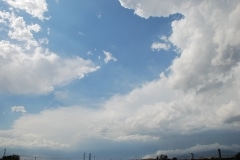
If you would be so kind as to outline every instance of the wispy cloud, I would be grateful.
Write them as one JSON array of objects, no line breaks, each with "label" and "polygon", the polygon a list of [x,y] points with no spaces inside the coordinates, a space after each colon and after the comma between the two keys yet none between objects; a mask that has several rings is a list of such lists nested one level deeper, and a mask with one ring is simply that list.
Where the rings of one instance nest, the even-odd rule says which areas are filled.
[{"label": "wispy cloud", "polygon": [[78,33],[80,36],[84,36],[85,34],[79,31]]},{"label": "wispy cloud", "polygon": [[120,142],[123,141],[155,141],[159,140],[159,137],[155,136],[145,135],[136,134],[134,135],[129,135],[117,137],[115,140]]},{"label": "wispy cloud", "polygon": [[104,55],[105,55],[104,62],[107,63],[110,61],[116,61],[118,60],[114,57],[113,56],[110,52],[106,51],[103,51]]},{"label": "wispy cloud", "polygon": [[11,106],[11,111],[14,112],[21,112],[23,113],[28,112],[26,111],[24,106],[13,106],[12,108]]},{"label": "wispy cloud", "polygon": [[153,51],[158,50],[156,51],[165,50],[169,50],[170,49],[170,45],[165,43],[158,42],[154,42],[151,46],[151,48]]},{"label": "wispy cloud", "polygon": [[101,19],[102,18],[102,14],[99,13],[96,15],[98,19]]}]

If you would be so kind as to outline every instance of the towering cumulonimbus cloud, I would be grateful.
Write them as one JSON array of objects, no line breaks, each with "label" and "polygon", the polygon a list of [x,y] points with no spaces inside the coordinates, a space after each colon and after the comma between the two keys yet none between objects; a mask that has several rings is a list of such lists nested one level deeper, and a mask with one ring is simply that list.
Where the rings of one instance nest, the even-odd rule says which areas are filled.
[{"label": "towering cumulonimbus cloud", "polygon": [[[161,96],[159,97],[159,103],[158,107],[160,112],[167,111],[166,114],[170,114],[178,120],[175,124],[181,123],[175,127],[182,131],[186,129],[190,131],[197,128],[202,129],[226,128],[230,127],[235,130],[235,127],[240,125],[238,118],[233,118],[240,116],[239,107],[239,98],[240,93],[237,88],[239,88],[239,74],[240,68],[239,64],[240,58],[240,42],[239,33],[240,21],[238,17],[240,10],[240,5],[239,1],[207,1],[203,0],[199,1],[177,1],[173,0],[167,1],[149,0],[151,1],[120,0],[121,5],[129,9],[133,9],[136,14],[147,19],[151,16],[156,17],[166,17],[175,14],[182,14],[183,18],[176,20],[172,22],[172,32],[168,39],[178,50],[178,55],[169,67],[167,74],[163,74],[157,83],[161,83],[171,90],[178,93],[176,98],[174,93],[172,101],[165,106],[161,106]],[[161,122],[172,122],[168,120],[159,118],[159,124],[168,128]],[[173,112],[169,112],[169,106]],[[150,94],[145,97],[151,97]],[[235,121],[231,121],[232,117]],[[181,125],[181,129],[177,127]],[[192,118],[194,121],[190,122]],[[154,90],[150,90],[154,93]],[[179,100],[177,97],[181,97]],[[161,88],[156,89],[161,90]]]},{"label": "towering cumulonimbus cloud", "polygon": [[177,87],[182,87],[182,89],[187,89],[192,87],[198,90],[204,90],[205,86],[218,85],[231,79],[232,70],[233,70],[238,66],[239,58],[239,20],[236,18],[239,12],[239,1],[233,1],[229,2],[223,1],[187,1],[189,0],[181,1],[172,0],[168,1],[160,1],[154,0],[146,1],[124,0],[120,0],[121,5],[127,8],[134,10],[136,14],[142,17],[147,18],[151,16],[156,17],[169,16],[178,13],[184,16],[182,19],[174,21],[172,24],[172,33],[169,39],[180,51],[179,54],[180,54],[179,58],[175,59],[173,63],[170,67],[171,73],[170,80],[171,84]]}]

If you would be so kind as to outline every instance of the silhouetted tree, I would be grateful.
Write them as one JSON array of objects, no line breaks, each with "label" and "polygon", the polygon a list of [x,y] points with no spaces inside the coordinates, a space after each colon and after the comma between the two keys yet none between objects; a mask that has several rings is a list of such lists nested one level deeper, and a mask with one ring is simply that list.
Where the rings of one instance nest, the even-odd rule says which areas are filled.
[{"label": "silhouetted tree", "polygon": [[240,152],[238,152],[235,156],[235,160],[240,160]]},{"label": "silhouetted tree", "polygon": [[163,154],[160,155],[160,160],[167,160],[168,158],[168,156]]},{"label": "silhouetted tree", "polygon": [[3,156],[1,160],[20,160],[20,156],[18,155],[12,155],[8,156]]}]

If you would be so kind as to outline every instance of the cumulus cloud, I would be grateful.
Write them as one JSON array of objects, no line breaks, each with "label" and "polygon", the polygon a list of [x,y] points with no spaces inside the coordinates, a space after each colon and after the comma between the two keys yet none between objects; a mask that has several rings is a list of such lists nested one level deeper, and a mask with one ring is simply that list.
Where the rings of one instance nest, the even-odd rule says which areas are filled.
[{"label": "cumulus cloud", "polygon": [[[17,94],[27,94],[32,93],[39,94],[43,94],[51,92],[55,86],[65,85],[66,84],[77,78],[82,78],[88,73],[96,71],[100,67],[95,65],[91,61],[82,59],[81,57],[69,58],[63,58],[43,47],[40,45],[48,43],[48,39],[44,38],[38,40],[34,37],[34,33],[39,32],[42,27],[38,24],[27,24],[23,17],[19,16],[14,12],[0,11],[0,23],[6,28],[0,32],[9,36],[6,40],[0,40],[0,88],[0,92],[7,92]],[[7,1],[9,4],[22,8],[22,5],[26,3],[26,1]],[[43,17],[42,12],[39,11],[30,11],[34,16]],[[31,6],[32,2],[28,2],[25,9],[27,11],[31,8],[34,10],[34,6]],[[40,3],[40,8],[46,1],[38,1],[36,4]]]},{"label": "cumulus cloud", "polygon": [[114,57],[113,57],[111,53],[107,51],[103,51],[104,55],[105,55],[104,62],[107,63],[110,61],[116,61],[118,60]]},{"label": "cumulus cloud", "polygon": [[[168,16],[175,13],[181,13],[185,18],[172,22],[172,33],[168,39],[175,46],[179,49],[179,57],[175,59],[169,69],[169,74],[164,78],[160,78],[159,83],[165,82],[168,89],[173,91],[172,100],[166,103],[160,93],[166,91],[155,85],[156,89],[152,89],[153,94],[146,95],[147,99],[156,93],[153,91],[158,90],[158,101],[147,100],[141,104],[151,103],[147,107],[152,112],[158,113],[159,118],[151,118],[151,121],[146,121],[146,117],[141,117],[140,120],[135,118],[140,116],[140,114],[133,116],[134,122],[141,126],[150,126],[154,124],[166,131],[172,130],[171,133],[176,131],[184,133],[192,134],[196,131],[200,131],[215,129],[228,129],[237,130],[240,124],[236,117],[240,116],[239,107],[239,92],[237,88],[239,87],[239,72],[240,68],[239,63],[239,51],[240,40],[238,34],[240,33],[239,26],[240,22],[236,15],[240,12],[240,5],[239,1],[231,1],[230,3],[223,1],[173,1],[160,1],[154,0],[150,1],[120,0],[124,7],[133,9],[137,15],[147,18],[150,16]],[[143,93],[147,93],[146,87],[144,87]],[[146,109],[143,109],[141,113],[146,113]],[[230,125],[225,123],[230,121]],[[173,96],[180,93],[180,95]],[[140,96],[133,96],[135,98]]]},{"label": "cumulus cloud", "polygon": [[83,78],[85,74],[95,71],[100,67],[96,66],[90,61],[85,60],[79,57],[75,57],[74,59],[69,58],[65,59],[62,58],[53,53],[38,47],[33,50],[33,53],[29,55],[20,47],[7,41],[0,41],[0,50],[2,54],[1,59],[1,76],[0,80],[1,92],[7,92],[19,94],[26,94],[30,93],[43,94],[50,92],[54,89],[55,86],[64,85],[77,78]]},{"label": "cumulus cloud", "polygon": [[174,0],[164,1],[152,0],[148,1],[142,0],[119,0],[122,6],[129,9],[133,9],[135,14],[139,15],[139,16],[144,18],[155,17],[167,17],[172,14],[178,13],[182,13],[182,10],[192,6],[193,3],[201,3],[199,2],[193,2],[189,0],[184,0],[180,1]]},{"label": "cumulus cloud", "polygon": [[27,25],[23,18],[23,17],[16,16],[14,13],[7,12],[3,11],[5,12],[0,11],[0,17],[3,24],[7,27],[8,27],[8,35],[12,40],[16,40],[20,42],[24,43],[24,47],[27,49],[29,49],[33,46],[37,46],[38,45],[36,41],[33,36],[33,32],[39,32],[41,28],[38,24],[35,24]]},{"label": "cumulus cloud", "polygon": [[46,16],[45,18],[44,13],[48,10],[47,8],[47,4],[45,0],[3,0],[11,6],[17,9],[20,9],[26,11],[26,12],[34,17],[36,17],[42,20],[46,19]]},{"label": "cumulus cloud", "polygon": [[25,113],[26,111],[24,106],[13,106],[12,108],[11,106],[11,111],[14,112],[20,112]]}]

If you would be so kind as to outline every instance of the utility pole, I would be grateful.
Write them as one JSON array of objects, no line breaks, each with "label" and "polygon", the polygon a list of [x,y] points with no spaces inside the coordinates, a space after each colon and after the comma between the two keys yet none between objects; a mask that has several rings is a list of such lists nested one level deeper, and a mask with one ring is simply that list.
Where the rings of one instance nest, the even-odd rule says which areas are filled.
[{"label": "utility pole", "polygon": [[91,153],[89,153],[89,160],[91,160]]},{"label": "utility pole", "polygon": [[191,154],[192,160],[194,160],[194,156],[192,152]]},{"label": "utility pole", "polygon": [[221,151],[222,150],[218,149],[219,159],[221,159],[222,158]]},{"label": "utility pole", "polygon": [[3,156],[5,157],[6,152],[6,148],[5,147]]}]

